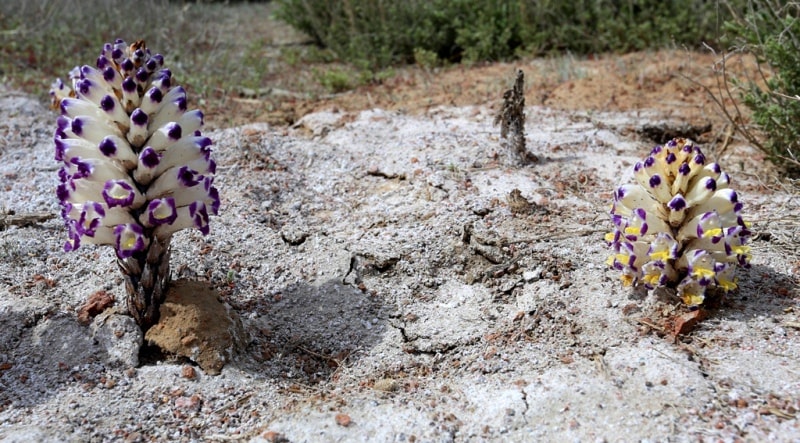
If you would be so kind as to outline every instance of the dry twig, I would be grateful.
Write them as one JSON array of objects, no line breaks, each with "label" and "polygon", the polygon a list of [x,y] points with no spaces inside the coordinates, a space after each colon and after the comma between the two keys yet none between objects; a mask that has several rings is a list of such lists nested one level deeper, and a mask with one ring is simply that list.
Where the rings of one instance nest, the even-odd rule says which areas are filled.
[{"label": "dry twig", "polygon": [[38,213],[16,214],[12,211],[0,213],[0,230],[3,230],[11,226],[17,226],[24,227],[40,223],[51,219],[55,217],[55,214],[49,213]]}]

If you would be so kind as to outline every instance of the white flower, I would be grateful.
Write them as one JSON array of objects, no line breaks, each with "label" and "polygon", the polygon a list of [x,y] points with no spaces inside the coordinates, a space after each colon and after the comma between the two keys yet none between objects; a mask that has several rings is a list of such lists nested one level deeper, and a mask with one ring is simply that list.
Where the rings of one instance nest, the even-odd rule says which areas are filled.
[{"label": "white flower", "polygon": [[121,40],[104,45],[95,67],[85,66],[70,71],[71,88],[59,79],[50,90],[54,107],[60,111],[54,138],[56,160],[64,163],[58,174],[61,182],[57,190],[68,232],[65,250],[72,251],[84,243],[113,246],[116,252],[119,266],[125,276],[129,310],[139,325],[146,329],[157,321],[159,306],[164,300],[169,279],[170,238],[177,230],[195,227],[205,235],[209,233],[209,214],[216,215],[220,204],[218,191],[213,185],[216,164],[211,157],[211,139],[202,136],[203,114],[199,110],[187,111],[186,90],[174,84],[171,72],[163,67],[163,57],[158,54],[152,55],[142,40],[129,45]]},{"label": "white flower", "polygon": [[[70,72],[72,89],[59,79],[53,85],[51,92],[54,106],[61,111],[54,137],[56,159],[64,164],[59,174],[61,181],[57,194],[62,205],[71,209],[62,211],[70,233],[66,249],[73,250],[83,242],[115,246],[119,258],[126,258],[145,251],[156,228],[163,239],[179,229],[194,227],[208,233],[208,213],[217,214],[220,199],[212,181],[216,166],[211,156],[211,139],[199,135],[204,115],[199,111],[187,111],[186,91],[173,83],[171,72],[163,67],[163,56],[151,54],[142,40],[130,45],[121,40],[105,44],[95,67],[83,66]],[[86,229],[81,208],[96,208],[91,217],[104,229]],[[128,211],[128,217],[110,216],[120,212],[120,207]],[[199,207],[206,216],[197,216]]]}]

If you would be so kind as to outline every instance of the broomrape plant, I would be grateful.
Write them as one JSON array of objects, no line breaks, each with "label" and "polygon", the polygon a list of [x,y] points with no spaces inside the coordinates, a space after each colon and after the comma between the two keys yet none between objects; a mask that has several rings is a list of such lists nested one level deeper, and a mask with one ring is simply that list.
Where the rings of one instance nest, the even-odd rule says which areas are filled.
[{"label": "broomrape plant", "polygon": [[204,116],[200,110],[187,111],[186,90],[174,83],[170,70],[163,67],[164,59],[161,54],[152,54],[141,39],[130,45],[120,39],[104,45],[94,67],[86,65],[74,68],[69,74],[71,88],[60,79],[55,81],[50,92],[53,106],[61,112],[54,135],[55,159],[64,164],[58,172],[60,181],[57,191],[69,237],[64,247],[66,251],[76,250],[82,243],[114,246],[118,264],[125,277],[129,311],[143,330],[155,323],[170,280],[170,239],[175,232],[186,228],[197,227],[205,236],[209,231],[209,214],[217,215],[220,203],[218,191],[213,185],[216,166],[211,156],[211,140],[200,134]]},{"label": "broomrape plant", "polygon": [[687,139],[673,139],[664,145],[653,148],[648,157],[634,166],[635,184],[623,185],[615,191],[611,214],[614,230],[606,235],[606,241],[615,251],[606,264],[620,271],[623,283],[628,286],[642,284],[649,289],[657,287],[674,287],[686,305],[696,307],[703,303],[707,291],[716,288],[725,292],[737,288],[736,266],[748,267],[751,256],[749,247],[745,244],[751,233],[741,215],[742,204],[736,192],[730,188],[730,178],[717,163],[709,163],[699,148]]}]

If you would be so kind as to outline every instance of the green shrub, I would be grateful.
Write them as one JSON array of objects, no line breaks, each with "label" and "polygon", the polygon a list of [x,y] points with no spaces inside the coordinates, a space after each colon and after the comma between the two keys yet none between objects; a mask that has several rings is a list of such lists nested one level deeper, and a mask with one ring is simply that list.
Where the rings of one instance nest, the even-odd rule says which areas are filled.
[{"label": "green shrub", "polygon": [[738,116],[731,115],[733,124],[750,141],[779,163],[783,163],[795,172],[800,171],[800,163],[796,154],[800,149],[800,75],[800,4],[788,1],[764,0],[751,0],[744,14],[738,14],[726,24],[735,52],[754,54],[759,67],[759,76],[755,78],[748,77],[740,73],[727,78],[739,90],[742,101],[752,112],[752,120],[767,138],[763,143],[760,137],[742,123]]},{"label": "green shrub", "polygon": [[328,91],[332,93],[338,93],[346,91],[353,88],[354,85],[353,74],[344,70],[334,68],[321,71],[314,70],[314,76],[321,85]]},{"label": "green shrub", "polygon": [[[332,2],[327,0],[278,0],[277,17],[309,35],[318,45],[331,49],[341,60],[354,61],[373,68],[389,64],[413,62],[422,51],[435,54],[442,60],[457,62],[509,59],[522,52],[536,55],[567,50],[575,53],[620,52],[675,45],[698,48],[704,43],[715,43],[719,34],[718,24],[730,16],[728,8],[719,8],[718,1],[702,0],[678,0],[667,2],[659,0],[578,0],[570,2],[554,0],[407,0],[400,2],[389,0],[353,0]],[[746,0],[730,0],[741,5]]]}]

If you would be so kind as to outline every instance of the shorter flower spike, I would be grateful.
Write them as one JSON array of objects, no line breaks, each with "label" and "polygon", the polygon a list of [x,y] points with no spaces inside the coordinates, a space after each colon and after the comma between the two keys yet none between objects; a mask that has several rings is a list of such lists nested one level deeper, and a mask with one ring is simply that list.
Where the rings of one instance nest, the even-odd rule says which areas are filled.
[{"label": "shorter flower spike", "polygon": [[724,292],[737,288],[736,266],[747,267],[751,258],[750,249],[745,245],[751,233],[741,214],[742,205],[736,192],[730,188],[730,178],[717,163],[709,163],[699,148],[687,139],[674,139],[665,144],[654,147],[646,159],[634,165],[635,184],[622,185],[615,192],[611,211],[612,231],[606,234],[605,240],[614,252],[606,264],[621,272],[621,279],[625,285],[643,285],[650,289],[657,287],[674,287],[686,305],[695,306],[702,304],[708,291],[714,288]]}]

